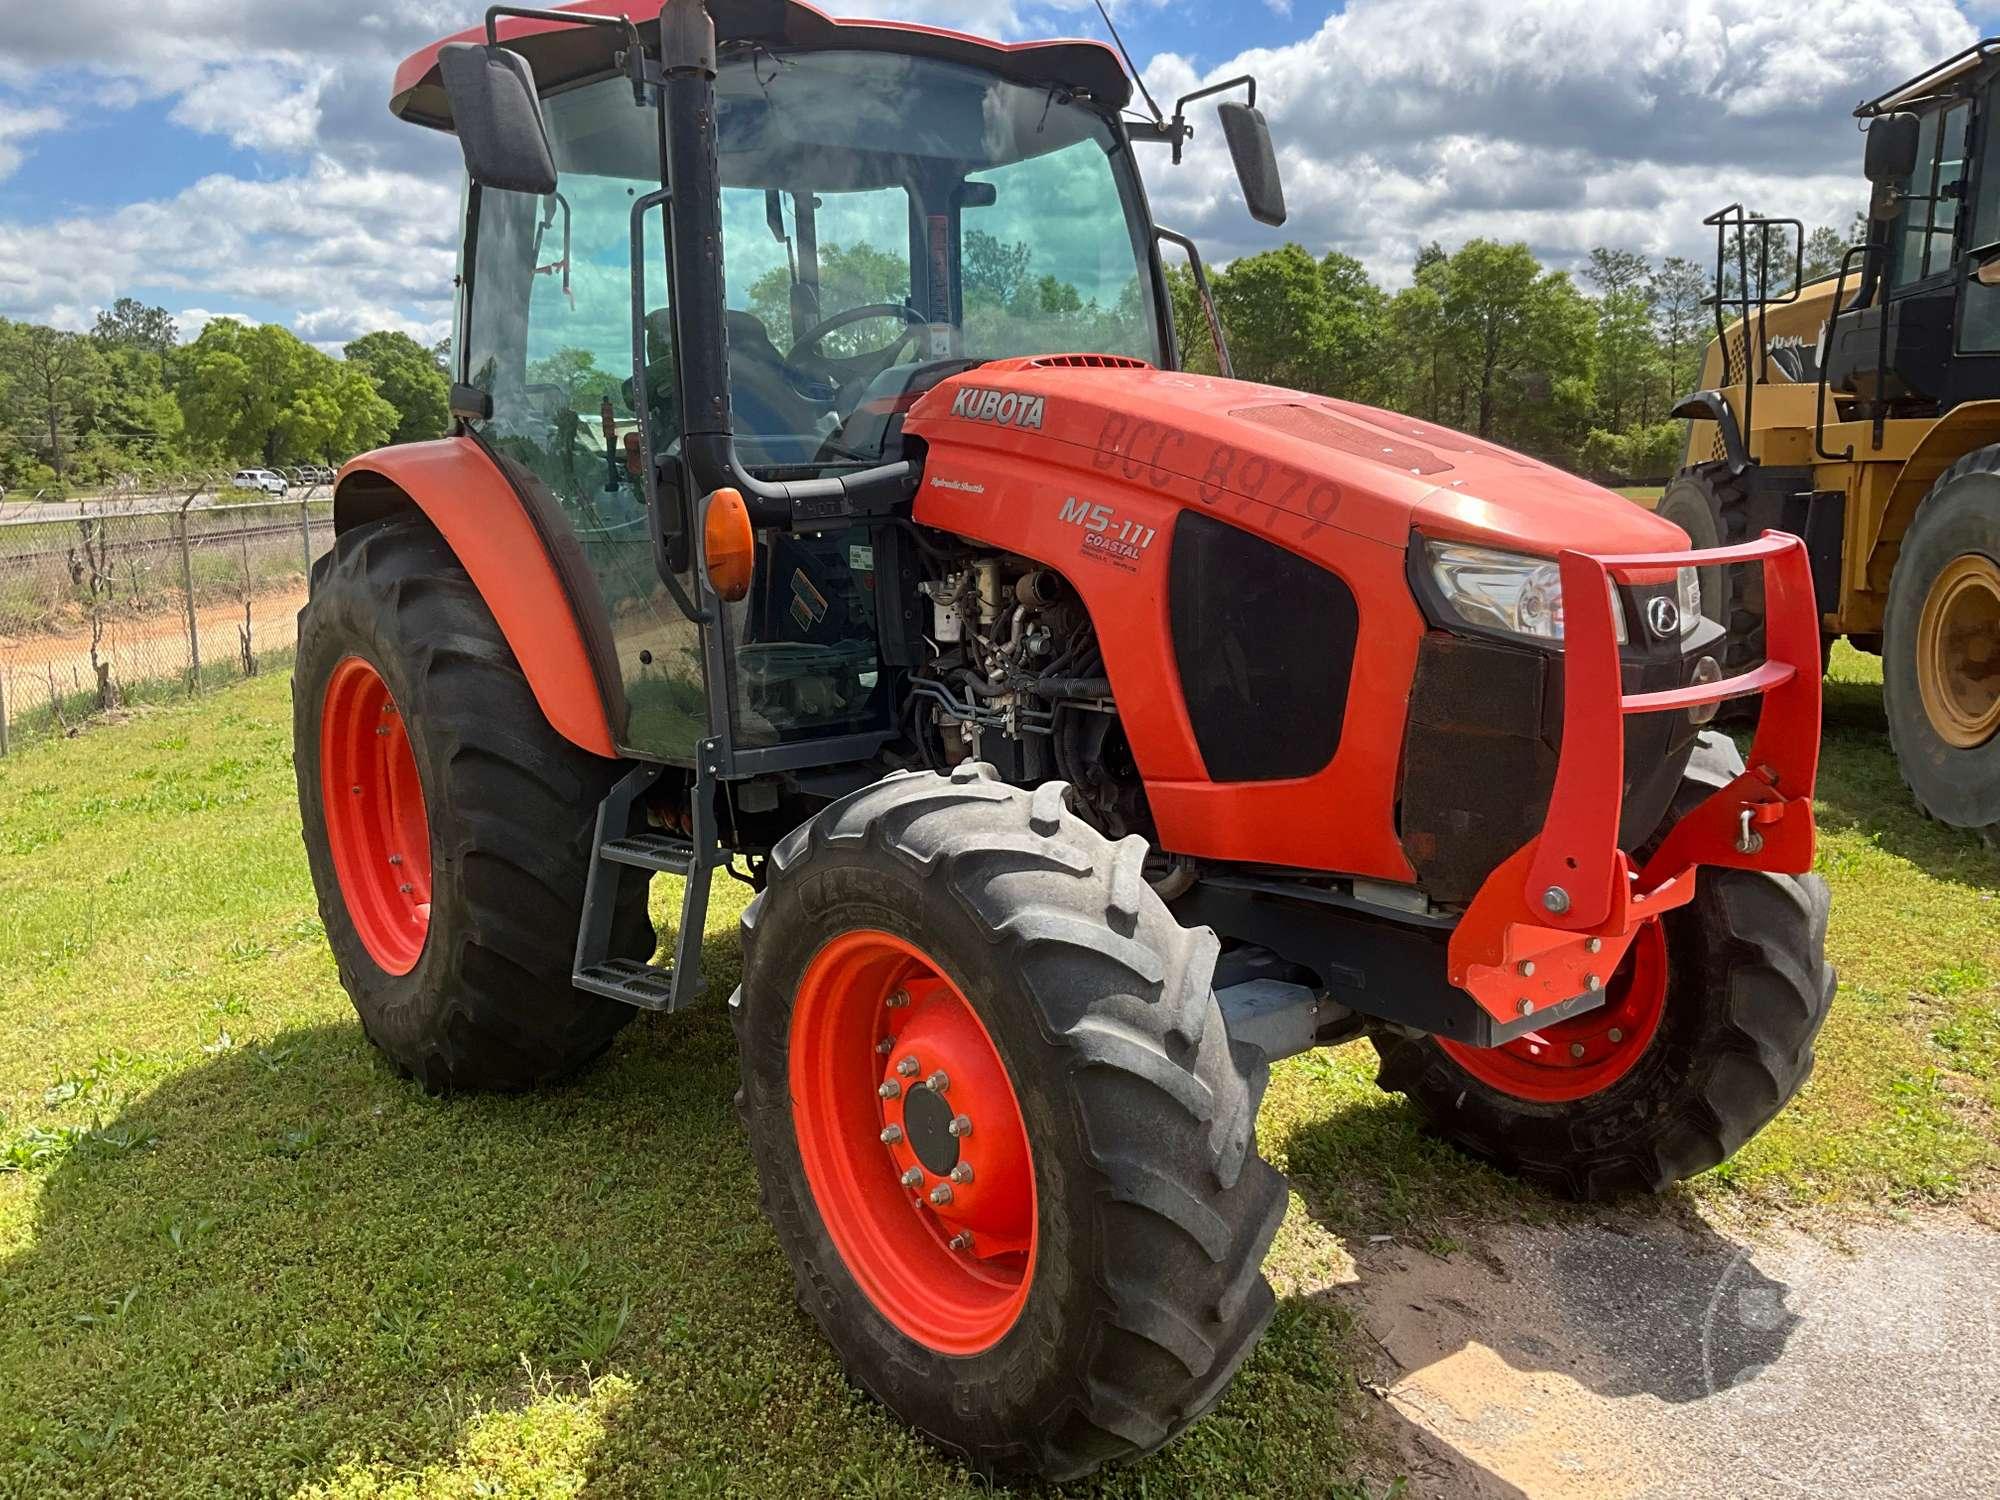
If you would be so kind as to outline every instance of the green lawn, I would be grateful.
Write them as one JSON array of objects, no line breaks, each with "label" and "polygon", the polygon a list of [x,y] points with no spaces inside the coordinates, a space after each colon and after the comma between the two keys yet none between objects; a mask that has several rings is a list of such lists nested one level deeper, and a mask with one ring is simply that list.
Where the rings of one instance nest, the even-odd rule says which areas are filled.
[{"label": "green lawn", "polygon": [[[287,683],[266,679],[0,760],[0,1409],[0,1495],[329,1494],[971,1494],[981,1489],[848,1387],[792,1297],[731,1108],[735,1060],[721,1009],[634,1024],[605,1064],[573,1086],[530,1099],[431,1100],[375,1060],[337,986],[306,878],[291,783]],[[1841,650],[1830,695],[1822,864],[1836,887],[1833,947],[1844,981],[1811,1088],[1762,1139],[1688,1191],[1730,1210],[1950,1202],[1994,1180],[2000,1085],[2000,863],[1974,841],[1927,824],[1904,802],[1883,739],[1872,661]],[[1112,1495],[1354,1494],[1371,1461],[1349,1316],[1324,1290],[1343,1274],[1345,1241],[1393,1233],[1447,1254],[1468,1221],[1564,1212],[1429,1142],[1404,1104],[1376,1093],[1365,1046],[1282,1064],[1262,1116],[1264,1150],[1292,1174],[1296,1200],[1271,1262],[1282,1311],[1223,1408],[1163,1454],[1084,1490]],[[714,992],[733,987],[740,888],[721,881],[708,953]]]}]

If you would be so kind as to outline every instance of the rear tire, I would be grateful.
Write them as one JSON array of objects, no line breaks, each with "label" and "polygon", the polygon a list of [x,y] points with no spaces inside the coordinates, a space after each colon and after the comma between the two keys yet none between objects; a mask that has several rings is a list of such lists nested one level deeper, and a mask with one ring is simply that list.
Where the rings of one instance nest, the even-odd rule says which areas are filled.
[{"label": "rear tire", "polygon": [[1884,708],[1902,777],[1925,812],[1946,824],[1982,833],[1990,843],[2000,844],[2000,700],[2000,626],[1996,622],[2000,583],[2000,445],[1966,454],[1936,481],[1902,540],[1887,600],[1883,649]]},{"label": "rear tire", "polygon": [[[1144,881],[1144,840],[1110,843],[1062,806],[1067,787],[1052,782],[1032,793],[998,782],[990,767],[963,765],[951,775],[901,774],[840,801],[777,845],[768,887],[743,917],[745,981],[733,1003],[744,1084],[739,1097],[770,1218],[795,1274],[798,1295],[856,1383],[944,1448],[980,1468],[1066,1480],[1159,1446],[1216,1404],[1275,1308],[1260,1264],[1288,1204],[1284,1180],[1255,1154],[1255,1112],[1268,1074],[1259,1054],[1232,1047],[1210,986],[1218,945],[1210,931],[1182,929]],[[974,1013],[1009,1079],[1025,1141],[1033,1233],[1015,1307],[948,1352],[925,1310],[898,1298],[915,1282],[943,1309],[977,1295],[953,1262],[954,1206],[931,1210],[932,1174],[903,1188],[896,1140],[877,1143],[877,1088],[896,1085],[893,1067],[940,985]],[[859,939],[906,951],[924,982],[892,955],[848,995],[861,1014],[852,1054],[805,1051],[825,1064],[814,1077],[800,1077],[798,1028],[810,1035],[824,1000],[821,965]],[[823,1166],[809,1173],[802,1141],[820,1164],[829,1115],[852,1109],[850,1177],[877,1198],[878,1217],[853,1216]],[[935,1239],[911,1238],[906,1278],[875,1294],[887,1241],[908,1235],[889,1208]],[[981,1164],[978,1190],[1020,1190]]]},{"label": "rear tire", "polygon": [[[1835,975],[1823,957],[1830,896],[1821,878],[1703,867],[1693,902],[1663,917],[1667,972],[1664,1002],[1649,1042],[1625,1072],[1594,1094],[1557,1102],[1520,1097],[1474,1077],[1431,1036],[1377,1035],[1380,1087],[1407,1095],[1441,1135],[1513,1175],[1572,1198],[1598,1202],[1632,1192],[1657,1192],[1722,1163],[1772,1120],[1806,1080],[1814,1064],[1813,1045],[1835,992]],[[1720,735],[1707,734],[1698,745],[1674,813],[1683,814],[1742,769],[1734,747]]]},{"label": "rear tire", "polygon": [[[295,761],[306,847],[323,920],[341,977],[368,1036],[399,1068],[435,1093],[476,1089],[519,1090],[569,1074],[596,1058],[633,1014],[629,1007],[577,992],[569,982],[598,805],[620,767],[571,745],[550,727],[490,611],[441,537],[420,518],[400,516],[344,531],[315,571],[311,598],[301,613],[294,679]],[[345,761],[338,747],[344,693],[335,685],[358,675],[386,687],[385,744],[404,737],[421,798],[397,872],[415,867],[430,897],[427,918],[401,950],[374,917],[366,872],[356,873],[353,836],[330,831],[328,797],[353,792],[327,782]],[[614,928],[613,956],[647,959],[656,945],[641,882],[626,879]]]}]

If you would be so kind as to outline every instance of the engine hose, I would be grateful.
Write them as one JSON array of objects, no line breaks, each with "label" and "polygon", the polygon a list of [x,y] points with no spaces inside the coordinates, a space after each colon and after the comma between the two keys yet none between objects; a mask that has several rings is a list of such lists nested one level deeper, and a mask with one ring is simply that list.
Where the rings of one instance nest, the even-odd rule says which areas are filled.
[{"label": "engine hose", "polygon": [[1092,699],[1108,698],[1112,696],[1112,686],[1107,677],[1043,677],[1024,685],[1026,690],[1038,696],[1051,698]]}]

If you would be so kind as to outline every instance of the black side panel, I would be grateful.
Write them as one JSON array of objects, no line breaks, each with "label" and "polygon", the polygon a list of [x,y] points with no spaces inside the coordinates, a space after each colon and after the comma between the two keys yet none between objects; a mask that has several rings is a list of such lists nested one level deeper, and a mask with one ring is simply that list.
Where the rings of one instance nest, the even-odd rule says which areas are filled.
[{"label": "black side panel", "polygon": [[1274,780],[1310,776],[1328,765],[1339,745],[1358,630],[1358,610],[1353,594],[1339,577],[1276,545],[1198,513],[1184,512],[1176,524],[1171,561],[1170,610],[1174,648],[1183,691],[1208,776],[1217,783]]}]

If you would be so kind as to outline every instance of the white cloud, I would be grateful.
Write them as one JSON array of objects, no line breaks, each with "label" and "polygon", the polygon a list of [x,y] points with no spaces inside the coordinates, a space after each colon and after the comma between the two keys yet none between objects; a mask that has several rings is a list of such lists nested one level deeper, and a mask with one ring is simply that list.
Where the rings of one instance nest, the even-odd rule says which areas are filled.
[{"label": "white cloud", "polygon": [[1285,171],[1293,220],[1280,235],[1264,235],[1243,214],[1211,109],[1197,117],[1198,138],[1180,172],[1149,161],[1148,178],[1161,219],[1201,236],[1218,260],[1291,238],[1357,255],[1383,278],[1405,280],[1417,248],[1434,239],[1450,246],[1477,235],[1526,240],[1546,257],[1570,261],[1600,242],[1700,256],[1708,239],[1698,220],[1730,199],[1843,227],[1864,198],[1852,105],[1971,42],[1973,26],[1949,0],[1543,0],[1353,0],[1310,37],[1288,47],[1247,52],[1200,74],[1184,59],[1166,54],[1148,66],[1148,79],[1163,98],[1243,71],[1257,74]]},{"label": "white cloud", "polygon": [[36,135],[54,131],[62,126],[64,118],[60,111],[49,107],[24,108],[0,103],[0,180],[4,180],[17,170],[26,155],[21,143]]},{"label": "white cloud", "polygon": [[[1162,54],[1145,71],[1165,102],[1205,81],[1256,72],[1284,165],[1294,218],[1275,235],[1249,224],[1210,108],[1195,111],[1198,138],[1178,171],[1161,148],[1140,148],[1159,219],[1198,235],[1215,261],[1295,238],[1317,251],[1338,247],[1399,282],[1420,245],[1485,235],[1528,240],[1543,257],[1566,263],[1597,243],[1704,256],[1700,217],[1730,198],[1840,226],[1863,197],[1851,105],[1973,40],[1973,25],[1946,0],[1350,0],[1306,39],[1203,66]],[[428,339],[448,324],[457,219],[457,154],[449,138],[396,123],[384,107],[393,66],[407,51],[477,20],[466,0],[366,0],[366,4],[288,5],[266,0],[68,0],[60,5],[0,2],[0,82],[25,92],[57,70],[90,76],[94,106],[164,99],[174,122],[260,154],[263,178],[209,177],[176,194],[102,212],[31,223],[0,201],[0,314],[88,322],[91,310],[138,286],[201,311],[241,303],[283,307],[302,336],[333,345],[368,326],[398,327]],[[1091,0],[834,0],[834,7],[996,35],[1103,34]],[[32,140],[64,123],[55,108],[0,103],[0,180],[16,169]],[[1141,59],[1161,0],[1120,0],[1112,8]],[[1206,46],[1228,44],[1220,10]],[[1261,0],[1283,15],[1291,0]]]},{"label": "white cloud", "polygon": [[294,66],[268,62],[230,65],[207,70],[180,94],[169,115],[175,123],[199,132],[224,136],[238,148],[294,153],[314,148],[321,123],[320,95],[333,76],[333,69],[321,66]]},{"label": "white cloud", "polygon": [[175,315],[175,323],[182,342],[192,342],[213,321],[229,321],[250,326],[255,321],[240,314],[229,312],[214,312],[200,308],[186,308]]},{"label": "white cloud", "polygon": [[230,299],[275,303],[280,306],[389,305],[416,321],[448,317],[454,271],[458,196],[455,184],[375,169],[352,170],[317,159],[304,173],[263,183],[212,175],[169,199],[27,226],[0,223],[0,311],[31,316],[62,304],[106,305],[134,285],[162,288],[207,300]]}]

